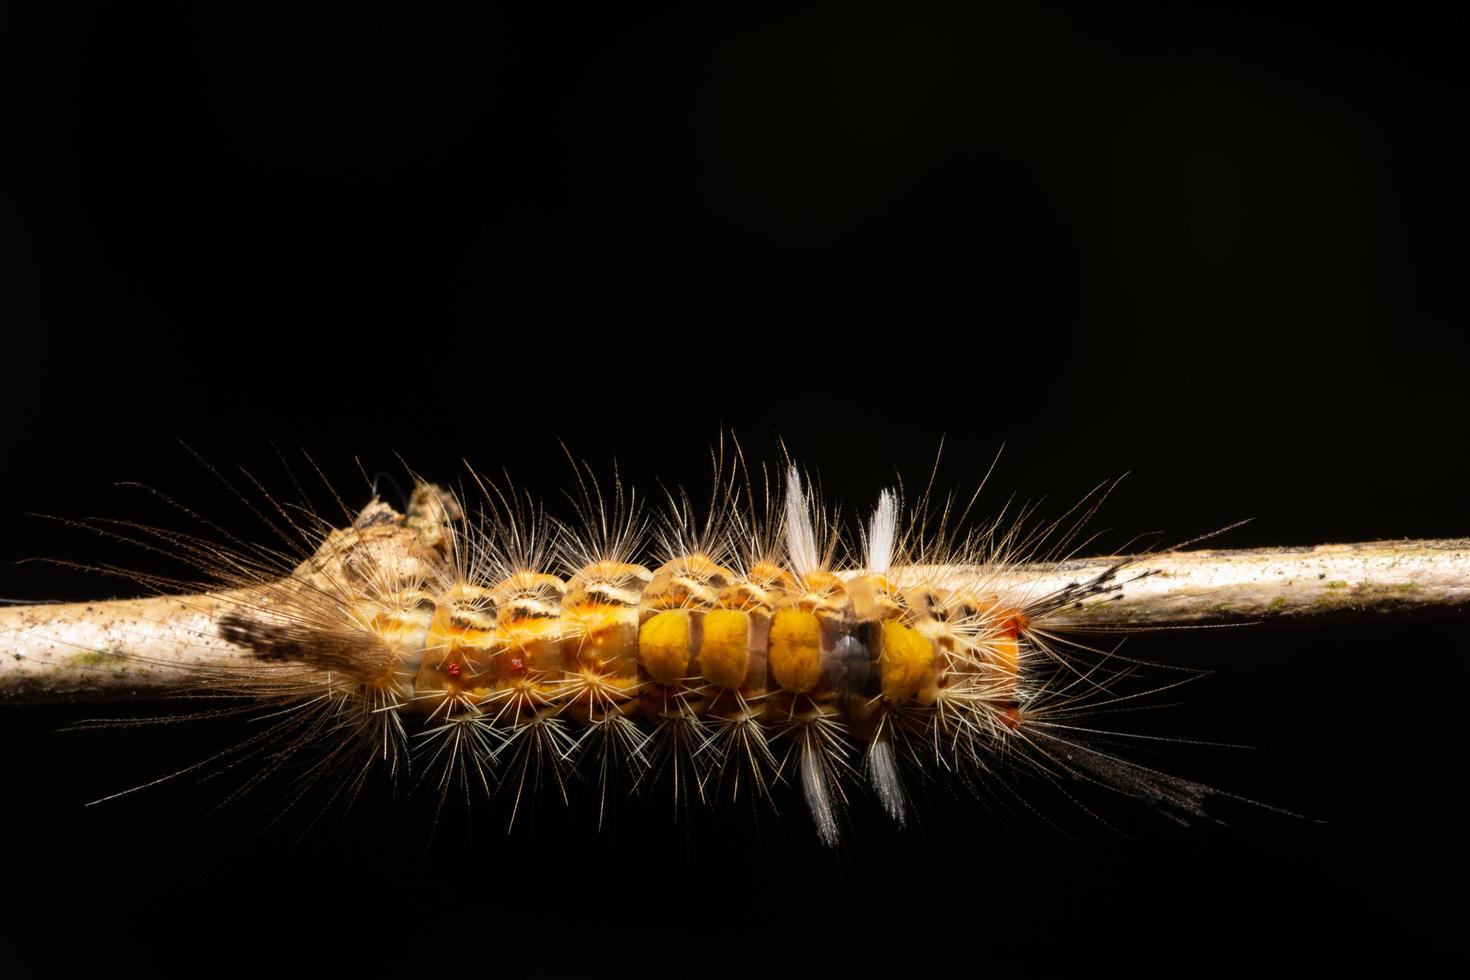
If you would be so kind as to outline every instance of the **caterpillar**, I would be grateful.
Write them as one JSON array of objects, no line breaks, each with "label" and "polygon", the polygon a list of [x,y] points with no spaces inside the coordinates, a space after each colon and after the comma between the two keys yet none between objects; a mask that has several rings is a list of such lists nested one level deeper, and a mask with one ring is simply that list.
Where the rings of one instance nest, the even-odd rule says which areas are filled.
[{"label": "caterpillar", "polygon": [[1016,779],[1099,785],[1139,798],[1181,821],[1205,817],[1210,788],[1160,771],[1117,751],[1122,734],[1090,723],[1090,714],[1133,701],[1152,688],[1135,683],[1139,663],[1051,628],[1054,613],[1108,601],[1144,575],[1130,557],[1103,563],[1077,579],[1039,588],[1009,575],[1022,562],[1055,561],[1073,554],[1107,487],[1100,487],[1058,520],[1037,522],[1033,508],[972,522],[976,497],[935,499],[931,484],[909,505],[898,489],[884,490],[855,528],[845,527],[797,465],[788,463],[778,477],[717,458],[715,492],[704,508],[676,489],[652,515],[616,477],[606,491],[587,465],[573,461],[572,518],[553,517],[531,495],[474,473],[455,493],[418,479],[402,514],[376,497],[342,527],[264,495],[249,508],[280,537],[276,547],[247,546],[234,534],[207,540],[125,521],[94,525],[112,535],[184,556],[211,575],[210,627],[241,656],[203,668],[199,687],[263,705],[272,722],[240,747],[258,767],[251,780],[294,766],[350,799],[375,767],[425,780],[439,796],[508,797],[513,821],[525,798],[545,788],[565,799],[573,781],[595,786],[599,821],[615,794],[666,782],[679,806],[742,798],[770,801],[778,784],[795,786],[820,842],[836,847],[848,806],[866,795],[899,827],[911,820],[913,787],[935,781],[1012,794]]}]

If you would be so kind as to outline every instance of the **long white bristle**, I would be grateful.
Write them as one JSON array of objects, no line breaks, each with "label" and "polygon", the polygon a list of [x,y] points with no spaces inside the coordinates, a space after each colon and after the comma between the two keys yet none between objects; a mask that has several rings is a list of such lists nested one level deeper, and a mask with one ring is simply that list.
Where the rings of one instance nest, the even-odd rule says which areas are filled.
[{"label": "long white bristle", "polygon": [[788,471],[785,504],[785,529],[789,555],[794,571],[800,575],[818,570],[821,566],[814,528],[811,497],[804,491],[799,471],[793,464]]},{"label": "long white bristle", "polygon": [[899,773],[899,766],[891,742],[886,738],[880,738],[871,745],[868,754],[868,764],[870,781],[884,809],[892,820],[900,827],[906,826],[907,818],[907,799]]},{"label": "long white bristle", "polygon": [[896,537],[897,507],[895,494],[888,489],[880,493],[879,500],[871,519],[866,537],[866,566],[870,574],[885,575],[891,567]]},{"label": "long white bristle", "polygon": [[834,848],[840,840],[836,811],[821,758],[822,748],[810,736],[801,748],[800,763],[801,786],[818,834],[823,843]]}]

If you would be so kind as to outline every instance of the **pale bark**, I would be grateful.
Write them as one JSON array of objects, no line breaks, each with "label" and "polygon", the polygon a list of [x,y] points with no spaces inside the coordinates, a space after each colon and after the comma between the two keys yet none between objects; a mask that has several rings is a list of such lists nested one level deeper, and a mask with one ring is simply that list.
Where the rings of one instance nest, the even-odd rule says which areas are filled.
[{"label": "pale bark", "polygon": [[[1451,618],[1470,614],[1470,538],[1420,541],[1405,540],[1305,547],[1180,551],[1132,557],[1115,575],[1118,591],[1057,610],[1046,618],[1050,626],[1126,631],[1249,623],[1274,626],[1309,626],[1377,619]],[[1121,561],[1115,557],[1099,557],[1046,566],[1023,566],[997,576],[996,583],[1037,598],[1090,579]],[[936,577],[967,573],[965,569],[937,568]]]},{"label": "pale bark", "polygon": [[197,687],[211,673],[242,664],[248,653],[219,637],[216,626],[220,615],[239,604],[219,595],[194,595],[0,608],[0,702],[108,701],[152,698]]},{"label": "pale bark", "polygon": [[[1045,629],[1128,631],[1252,623],[1262,626],[1303,626],[1375,619],[1446,618],[1470,614],[1470,538],[1432,541],[1399,541],[1293,548],[1182,551],[1126,558],[1100,557],[1047,565],[1024,565],[993,573],[978,571],[989,586],[1033,601],[1094,579],[1112,568],[1105,590],[1047,614]],[[220,615],[255,602],[248,590],[197,595],[0,608],[0,703],[144,699],[201,688],[212,675],[221,679],[248,663],[248,652],[222,639],[217,630]],[[404,553],[419,551],[425,527],[401,523],[374,529],[369,544],[380,549],[400,535]],[[338,541],[299,568],[298,575],[315,575],[321,566],[345,553]],[[977,569],[948,566],[923,570],[929,580],[976,578]],[[355,540],[368,538],[368,532],[353,532]]]}]

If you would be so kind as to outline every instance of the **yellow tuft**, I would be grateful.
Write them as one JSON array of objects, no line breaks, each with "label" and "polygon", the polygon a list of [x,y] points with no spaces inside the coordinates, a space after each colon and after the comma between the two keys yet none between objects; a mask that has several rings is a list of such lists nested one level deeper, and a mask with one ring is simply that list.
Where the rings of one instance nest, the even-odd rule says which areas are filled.
[{"label": "yellow tuft", "polygon": [[896,621],[890,620],[882,622],[882,648],[880,658],[880,671],[883,696],[891,702],[917,697],[926,703],[932,703],[937,693],[936,652],[933,644],[916,629]]},{"label": "yellow tuft", "polygon": [[768,658],[770,673],[780,688],[793,693],[808,693],[817,686],[821,675],[820,623],[814,614],[791,609],[777,611],[773,618],[769,635]]},{"label": "yellow tuft", "polygon": [[738,689],[744,685],[750,662],[749,637],[749,617],[746,613],[734,610],[717,609],[706,613],[703,619],[703,631],[700,649],[700,662],[703,676],[710,684],[721,688]]},{"label": "yellow tuft", "polygon": [[691,628],[690,613],[685,610],[668,610],[655,614],[642,624],[639,633],[639,662],[652,679],[663,684],[672,684],[687,676],[691,652]]}]

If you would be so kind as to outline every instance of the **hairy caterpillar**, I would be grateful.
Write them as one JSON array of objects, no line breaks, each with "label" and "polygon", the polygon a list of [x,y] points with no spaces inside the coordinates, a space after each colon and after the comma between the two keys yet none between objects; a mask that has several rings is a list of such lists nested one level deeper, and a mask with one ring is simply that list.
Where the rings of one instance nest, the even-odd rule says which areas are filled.
[{"label": "hairy caterpillar", "polygon": [[[477,769],[419,703],[376,714],[302,662],[261,657],[218,636],[227,613],[279,628],[261,604],[302,611],[360,636],[347,606],[294,573],[316,570],[362,594],[346,571],[377,576],[403,542],[438,543],[433,567],[457,581],[456,548],[489,589],[500,580],[472,545],[503,554],[494,516],[516,515],[507,528],[534,529],[548,573],[569,582],[583,555],[567,546],[616,540],[613,529],[632,526],[651,574],[683,500],[636,507],[631,492],[652,478],[625,481],[623,520],[593,534],[573,480],[571,506],[540,476],[535,497],[475,484],[417,496],[374,477],[379,504],[345,472],[321,483],[345,488],[339,505],[316,487],[264,494],[246,477],[200,478],[188,459],[167,500],[152,491],[104,508],[133,515],[140,523],[84,520],[81,541],[26,550],[87,556],[81,589],[98,594],[97,567],[112,566],[164,596],[118,603],[143,612],[112,635],[134,640],[184,606],[211,626],[187,636],[200,659],[170,682],[174,707],[5,704],[9,837],[35,856],[9,893],[22,951],[52,961],[55,949],[21,937],[56,933],[193,961],[236,943],[246,960],[276,960],[276,937],[333,966],[394,956],[417,963],[475,922],[493,923],[506,940],[485,958],[505,970],[587,969],[625,953],[630,922],[657,946],[653,976],[731,950],[723,975],[749,972],[749,937],[790,922],[794,944],[847,967],[911,964],[915,941],[935,926],[973,941],[999,963],[1048,967],[1141,955],[1118,937],[1148,936],[1144,962],[1174,965],[1248,929],[1259,940],[1238,952],[1295,942],[1330,951],[1343,924],[1384,924],[1374,893],[1440,861],[1452,877],[1459,829],[1453,768],[1463,626],[1389,620],[1308,631],[1253,627],[1144,634],[1117,648],[1118,634],[1074,632],[1163,580],[1156,554],[1119,569],[1122,599],[1101,593],[1082,618],[1063,608],[1031,622],[1060,663],[1113,668],[1104,690],[1054,689],[1063,758],[1054,762],[1006,727],[957,769],[898,754],[905,823],[894,825],[867,769],[866,745],[844,733],[830,800],[842,846],[827,846],[804,801],[797,741],[773,729],[764,786],[653,728],[639,716],[625,730],[644,751],[632,757],[566,709],[564,754],[535,756],[528,736]],[[1058,518],[1050,544],[1023,532],[1025,513],[1012,507],[965,530],[968,493],[953,506],[912,500],[895,508],[895,552],[914,575],[989,538],[994,585],[1048,591],[1027,573],[1052,558],[1109,550],[1073,531],[1097,498]],[[753,512],[765,528],[782,524],[788,488],[780,479],[729,475],[673,524],[695,540],[720,512],[728,541]],[[1425,899],[1388,924],[1384,947],[1459,948],[1452,905]],[[879,492],[862,502],[850,475],[838,486],[857,505],[817,526],[847,529],[832,565],[841,574],[861,572]],[[551,947],[539,937],[549,911],[594,888],[609,896]],[[106,682],[120,665],[100,645],[60,645],[58,655]],[[1451,684],[1426,684],[1424,671],[1382,669],[1442,649]],[[885,912],[896,931],[865,943],[836,939]],[[1277,818],[1230,795],[1278,803],[1325,821]],[[104,728],[72,735],[56,731],[101,716]],[[1114,516],[1130,502],[1110,489],[1106,516]],[[1382,840],[1393,864],[1375,864],[1370,844]],[[306,619],[297,623],[319,642],[331,634]],[[814,894],[810,903],[787,903],[786,888]],[[619,513],[613,481],[600,511]],[[1187,699],[1162,689],[1185,678]],[[123,800],[84,804],[135,787]],[[124,538],[115,550],[93,530]],[[16,578],[52,569],[27,563]],[[32,521],[54,541],[57,524]],[[163,670],[140,650],[139,667]]]},{"label": "hairy caterpillar", "polygon": [[1030,511],[970,523],[974,500],[935,499],[928,488],[911,506],[887,489],[856,529],[845,529],[794,464],[779,475],[717,465],[716,493],[704,508],[679,489],[651,517],[617,479],[606,493],[586,466],[574,462],[573,520],[553,518],[528,495],[477,476],[455,494],[419,481],[402,515],[377,499],[342,528],[269,497],[249,506],[280,538],[276,547],[249,546],[231,534],[209,541],[142,525],[112,521],[95,527],[149,547],[183,554],[213,577],[209,626],[240,656],[203,667],[202,687],[264,703],[272,722],[242,747],[262,777],[295,766],[333,795],[353,796],[374,767],[426,778],[442,800],[451,792],[509,798],[512,816],[538,785],[565,799],[573,781],[591,782],[600,815],[614,793],[667,782],[680,805],[769,797],[778,783],[796,786],[822,842],[837,845],[847,804],[867,795],[900,827],[909,819],[913,786],[936,781],[1014,795],[1016,779],[1099,785],[1138,797],[1180,819],[1201,818],[1210,789],[1140,763],[1117,749],[1123,735],[1087,720],[1089,713],[1126,706],[1149,690],[1133,681],[1138,662],[1062,637],[1048,625],[1056,612],[1106,601],[1146,574],[1120,558],[1056,586],[1019,583],[1009,574],[1020,562],[1054,562],[1073,553],[1102,493],[1096,492],[1054,523],[1035,523]]}]

